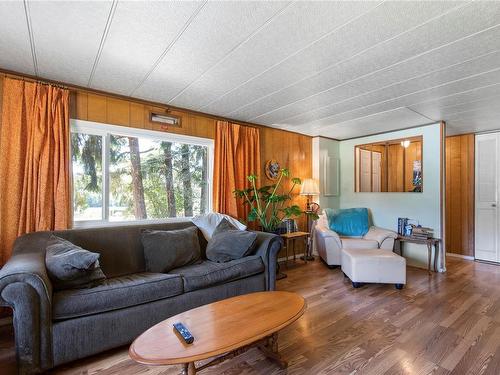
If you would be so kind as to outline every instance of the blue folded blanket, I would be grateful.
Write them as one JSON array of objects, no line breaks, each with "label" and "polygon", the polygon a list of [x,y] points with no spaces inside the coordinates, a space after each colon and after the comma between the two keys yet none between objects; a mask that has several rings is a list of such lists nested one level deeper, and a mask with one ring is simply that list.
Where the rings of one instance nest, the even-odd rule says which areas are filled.
[{"label": "blue folded blanket", "polygon": [[369,225],[368,208],[336,209],[326,208],[325,212],[327,216],[329,228],[337,233],[341,236],[354,237],[362,237],[369,231]]}]

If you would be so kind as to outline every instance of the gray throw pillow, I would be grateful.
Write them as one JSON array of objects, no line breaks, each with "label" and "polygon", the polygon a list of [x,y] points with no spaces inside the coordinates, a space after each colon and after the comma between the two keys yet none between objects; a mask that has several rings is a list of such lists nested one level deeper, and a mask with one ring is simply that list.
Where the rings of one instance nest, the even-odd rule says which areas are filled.
[{"label": "gray throw pillow", "polygon": [[64,239],[52,235],[47,243],[45,261],[49,276],[54,285],[54,289],[58,290],[90,287],[107,278],[99,266],[99,260],[100,254],[88,251]]},{"label": "gray throw pillow", "polygon": [[201,258],[201,254],[198,236],[198,228],[195,226],[184,229],[164,231],[152,230],[142,230],[142,241],[147,272],[166,273],[173,269],[198,262]]},{"label": "gray throw pillow", "polygon": [[253,250],[257,236],[255,232],[244,231],[237,228],[224,218],[216,228],[211,238],[208,242],[206,252],[207,258],[212,261],[221,263],[242,258],[251,254]]}]

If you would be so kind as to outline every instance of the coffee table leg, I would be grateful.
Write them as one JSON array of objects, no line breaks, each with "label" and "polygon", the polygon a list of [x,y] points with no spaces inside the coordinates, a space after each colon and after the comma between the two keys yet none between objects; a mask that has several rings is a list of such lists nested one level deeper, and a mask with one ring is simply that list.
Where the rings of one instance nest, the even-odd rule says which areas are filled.
[{"label": "coffee table leg", "polygon": [[279,334],[275,333],[269,337],[266,344],[258,346],[262,353],[268,358],[272,360],[277,363],[280,367],[284,369],[288,367],[287,361],[283,360],[280,355],[278,351],[278,335]]},{"label": "coffee table leg", "polygon": [[194,362],[190,362],[190,363],[183,364],[183,368],[182,375],[195,375],[196,373],[196,368]]}]

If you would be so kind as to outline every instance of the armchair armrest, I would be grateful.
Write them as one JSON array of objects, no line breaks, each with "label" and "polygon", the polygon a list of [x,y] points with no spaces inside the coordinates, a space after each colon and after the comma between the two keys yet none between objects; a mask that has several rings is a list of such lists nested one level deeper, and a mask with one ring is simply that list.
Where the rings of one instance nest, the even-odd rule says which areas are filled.
[{"label": "armchair armrest", "polygon": [[321,225],[317,225],[315,228],[315,235],[319,238],[325,239],[329,238],[333,240],[334,242],[338,247],[340,250],[342,247],[342,243],[340,237],[337,232],[334,231],[326,227]]},{"label": "armchair armrest", "polygon": [[266,269],[266,289],[270,291],[275,290],[276,280],[277,257],[283,243],[283,239],[279,236],[271,233],[256,231],[257,235],[255,255],[261,256]]},{"label": "armchair armrest", "polygon": [[[393,231],[373,226],[369,229],[368,233],[362,238],[369,240],[374,240],[378,242],[379,246],[379,248],[382,248],[382,246],[386,240],[391,240],[387,242],[389,242],[392,244],[397,237],[397,233]],[[390,246],[391,251],[392,250],[392,246]],[[383,248],[389,248],[384,246]]]},{"label": "armchair armrest", "polygon": [[13,254],[0,271],[0,305],[12,307],[14,315],[14,323],[17,357],[21,372],[28,372],[39,371],[51,367],[52,362],[51,341],[52,284],[48,276],[45,264],[44,235],[40,233],[32,233],[18,238],[14,245]]}]

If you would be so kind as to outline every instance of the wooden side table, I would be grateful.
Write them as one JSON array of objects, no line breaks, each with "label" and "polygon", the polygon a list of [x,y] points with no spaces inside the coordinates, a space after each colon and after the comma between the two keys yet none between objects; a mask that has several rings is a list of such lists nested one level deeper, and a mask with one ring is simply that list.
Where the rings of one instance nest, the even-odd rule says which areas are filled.
[{"label": "wooden side table", "polygon": [[431,274],[431,266],[432,250],[434,246],[434,252],[433,267],[432,271],[436,272],[438,271],[437,266],[438,255],[441,241],[441,239],[435,238],[430,238],[424,239],[411,236],[403,236],[399,235],[396,240],[396,247],[399,251],[400,255],[403,256],[403,249],[402,242],[406,242],[418,244],[423,244],[427,246],[428,254],[428,273]]},{"label": "wooden side table", "polygon": [[[296,231],[298,232],[293,232],[281,234],[281,237],[284,239],[286,252],[286,259],[285,264],[288,265],[288,260],[290,244],[292,245],[294,260],[295,262],[296,258],[295,245],[295,241],[298,239],[303,239],[306,247],[305,250],[307,255],[308,251],[309,242],[308,244],[309,233],[308,232],[304,232]],[[307,258],[304,258],[305,262],[307,263]]]}]

